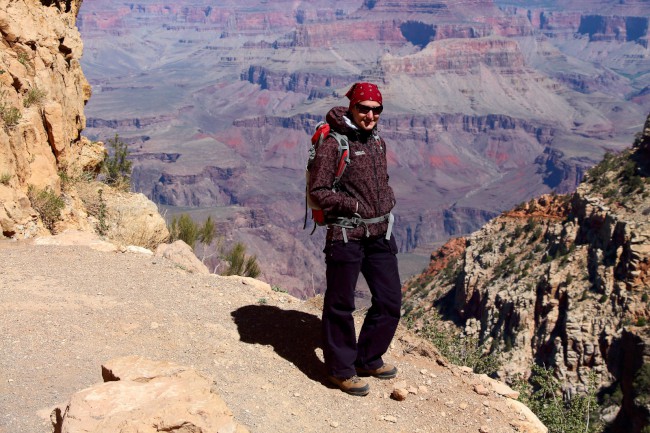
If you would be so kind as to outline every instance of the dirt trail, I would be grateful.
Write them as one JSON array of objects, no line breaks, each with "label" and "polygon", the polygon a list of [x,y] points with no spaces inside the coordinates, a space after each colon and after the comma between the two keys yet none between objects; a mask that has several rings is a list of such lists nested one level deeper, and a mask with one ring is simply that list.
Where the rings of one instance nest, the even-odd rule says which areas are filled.
[{"label": "dirt trail", "polygon": [[[300,300],[232,278],[189,274],[167,260],[141,254],[102,252],[81,246],[46,246],[25,242],[0,242],[0,433],[51,432],[48,415],[54,405],[65,402],[72,393],[101,381],[101,364],[117,356],[136,355],[188,365],[213,378],[220,394],[239,421],[253,432],[271,433],[324,432],[332,430],[364,432],[478,432],[501,433],[518,431],[511,425],[520,419],[506,407],[504,398],[494,394],[485,397],[474,392],[473,385],[479,381],[475,375],[439,365],[435,360],[416,354],[404,339],[396,338],[386,359],[400,367],[399,377],[389,381],[371,380],[371,393],[366,397],[348,396],[328,384],[323,373],[322,352],[319,346],[320,312],[316,301]],[[400,402],[388,398],[395,382],[403,382],[417,393]]]}]

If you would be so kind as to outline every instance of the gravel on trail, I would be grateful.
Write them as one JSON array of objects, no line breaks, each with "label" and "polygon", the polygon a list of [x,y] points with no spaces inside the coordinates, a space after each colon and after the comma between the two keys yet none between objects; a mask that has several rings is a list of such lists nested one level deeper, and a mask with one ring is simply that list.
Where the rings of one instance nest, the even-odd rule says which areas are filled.
[{"label": "gravel on trail", "polygon": [[[370,432],[433,432],[466,433],[484,431],[492,433],[514,432],[518,416],[506,407],[504,398],[493,393],[485,397],[473,391],[479,377],[455,366],[445,367],[432,358],[419,354],[401,337],[408,332],[400,328],[386,359],[399,367],[398,378],[385,381],[370,378],[371,392],[367,397],[348,396],[329,384],[325,377],[320,344],[320,322],[319,297],[305,302],[245,278],[191,274],[163,258],[143,254],[99,251],[83,246],[59,246],[0,240],[0,433],[28,433],[51,432],[49,415],[54,406],[64,404],[74,392],[101,382],[101,365],[112,358],[135,354],[156,360],[166,360],[189,366],[210,377],[237,420],[254,433],[281,433],[343,431]],[[395,385],[410,390],[404,402],[389,398]],[[364,311],[355,314],[360,327]]]}]

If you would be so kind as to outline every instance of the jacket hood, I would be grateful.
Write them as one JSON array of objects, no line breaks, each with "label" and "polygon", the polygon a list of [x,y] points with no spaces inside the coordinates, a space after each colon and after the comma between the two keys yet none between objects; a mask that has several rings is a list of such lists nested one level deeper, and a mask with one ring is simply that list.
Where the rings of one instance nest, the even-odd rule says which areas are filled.
[{"label": "jacket hood", "polygon": [[337,132],[347,136],[352,139],[356,139],[364,142],[372,133],[372,131],[366,131],[356,127],[348,113],[348,107],[338,106],[331,109],[326,116],[326,120],[332,129]]}]

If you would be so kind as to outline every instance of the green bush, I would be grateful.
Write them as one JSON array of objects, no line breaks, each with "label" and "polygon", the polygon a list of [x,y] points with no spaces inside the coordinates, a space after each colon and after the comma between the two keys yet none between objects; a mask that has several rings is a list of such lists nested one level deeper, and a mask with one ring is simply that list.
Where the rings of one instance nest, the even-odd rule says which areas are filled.
[{"label": "green bush", "polygon": [[210,215],[206,220],[199,230],[198,240],[205,245],[210,245],[216,237],[216,227]]},{"label": "green bush", "polygon": [[99,235],[103,236],[107,234],[109,230],[109,227],[107,223],[108,211],[106,202],[103,197],[103,190],[99,188],[98,193],[98,208],[97,217],[98,221],[96,229]]},{"label": "green bush", "polygon": [[0,106],[0,116],[7,127],[11,127],[16,126],[22,117],[22,115],[19,109],[15,107],[11,106],[6,106],[3,102]]},{"label": "green bush", "polygon": [[558,380],[553,374],[552,370],[541,367],[537,365],[533,365],[531,378],[528,383],[521,381],[515,386],[520,392],[519,400],[528,406],[539,418],[548,429],[549,433],[593,433],[601,431],[601,426],[598,414],[599,409],[596,396],[597,391],[595,374],[591,372],[586,395],[575,395],[570,398],[563,396],[561,391],[562,387]]},{"label": "green bush", "polygon": [[39,89],[38,87],[34,87],[29,89],[23,102],[24,107],[28,108],[32,105],[39,104],[44,100],[47,93],[45,90]]},{"label": "green bush", "polygon": [[640,369],[636,373],[633,380],[633,392],[635,404],[640,405],[647,405],[650,401],[650,364],[646,364],[648,363],[642,365]]},{"label": "green bush", "polygon": [[17,58],[18,62],[20,63],[27,68],[29,65],[28,63],[29,59],[29,55],[25,52],[19,52]]},{"label": "green bush", "polygon": [[200,230],[196,222],[187,214],[182,214],[178,217],[173,217],[173,218],[169,227],[170,237],[171,241],[181,240],[194,249],[196,242],[199,238]]},{"label": "green bush", "polygon": [[128,145],[120,139],[118,134],[115,134],[114,138],[108,140],[107,145],[113,150],[104,159],[101,170],[104,176],[104,182],[119,189],[126,191],[130,190],[130,181],[132,166],[132,162],[128,158],[129,154]]},{"label": "green bush", "polygon": [[0,175],[0,184],[7,185],[8,185],[12,177],[13,176],[9,173],[4,173]]},{"label": "green bush", "polygon": [[210,215],[200,227],[188,214],[182,214],[178,217],[174,217],[168,227],[171,241],[181,240],[194,249],[197,240],[208,247],[216,237],[216,227]]},{"label": "green bush", "polygon": [[452,363],[461,366],[466,366],[472,368],[476,374],[486,374],[491,375],[497,372],[500,367],[498,359],[498,354],[494,351],[490,351],[474,337],[464,336],[456,332],[451,332],[443,327],[442,321],[438,312],[433,310],[435,312],[429,314],[420,328],[416,329],[416,333],[433,343],[440,352]]},{"label": "green bush", "polygon": [[48,230],[53,231],[55,224],[61,219],[61,212],[65,205],[65,201],[49,188],[40,190],[30,185],[28,188],[28,197],[32,206],[38,213],[44,225]]},{"label": "green bush", "polygon": [[230,264],[230,265],[223,275],[237,275],[255,278],[260,275],[261,271],[257,262],[256,256],[246,256],[246,246],[242,243],[238,242],[233,247],[224,257]]}]

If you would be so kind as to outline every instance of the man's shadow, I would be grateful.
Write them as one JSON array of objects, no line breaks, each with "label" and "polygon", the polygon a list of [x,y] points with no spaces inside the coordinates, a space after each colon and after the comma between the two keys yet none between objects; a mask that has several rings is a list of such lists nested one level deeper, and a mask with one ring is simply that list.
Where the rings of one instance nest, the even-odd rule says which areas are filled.
[{"label": "man's shadow", "polygon": [[231,314],[239,332],[241,341],[252,344],[271,345],[278,355],[291,362],[310,379],[328,385],[324,378],[324,363],[316,356],[315,349],[322,348],[321,329],[321,320],[314,315],[294,310],[284,310],[274,306],[264,305],[248,305],[235,310]]}]

